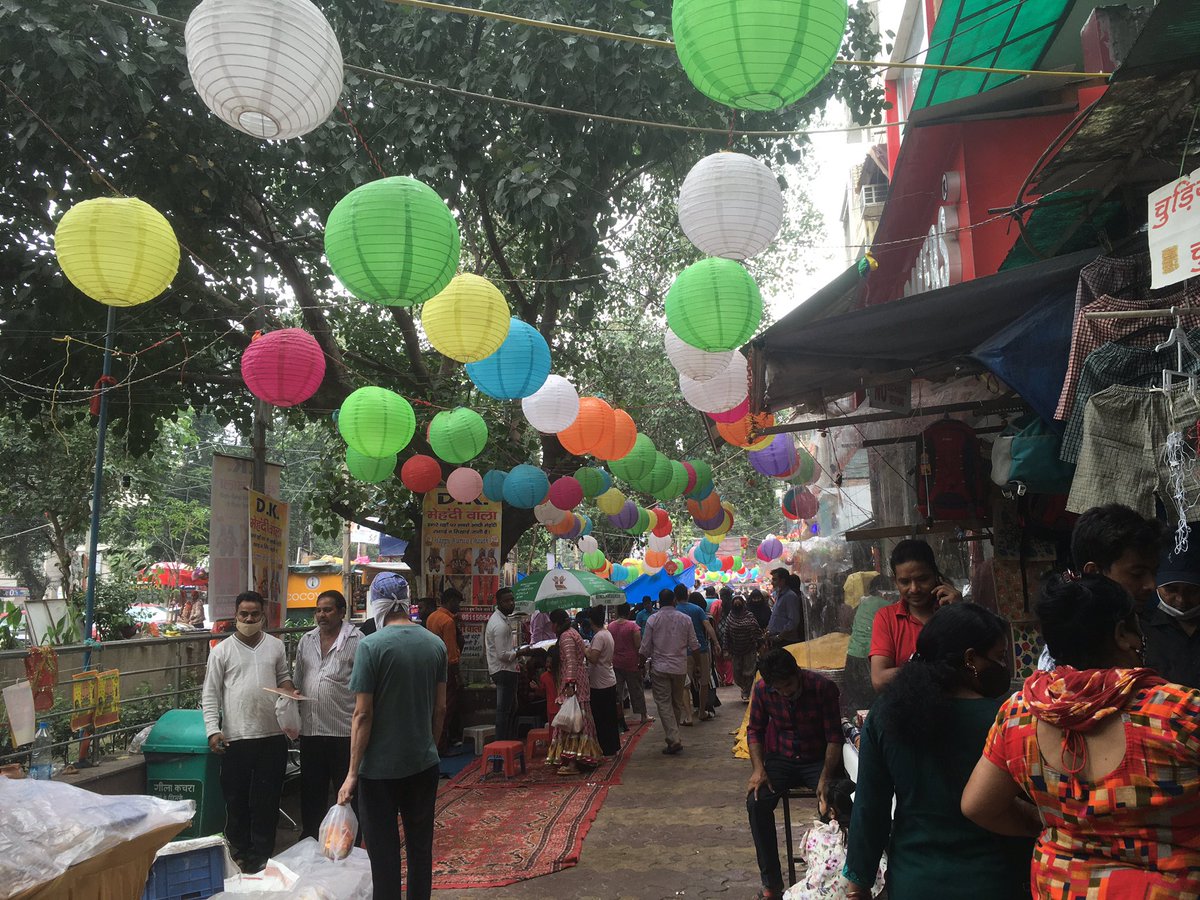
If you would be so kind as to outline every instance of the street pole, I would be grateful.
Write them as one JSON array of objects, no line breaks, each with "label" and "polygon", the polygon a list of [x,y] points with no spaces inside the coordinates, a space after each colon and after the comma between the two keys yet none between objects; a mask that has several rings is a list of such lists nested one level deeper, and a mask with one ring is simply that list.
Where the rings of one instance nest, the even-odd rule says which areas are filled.
[{"label": "street pole", "polygon": [[91,669],[91,643],[94,620],[94,610],[97,573],[97,558],[103,484],[103,471],[108,412],[108,381],[111,375],[116,309],[110,305],[107,309],[105,344],[100,385],[98,428],[91,510],[91,518],[88,549],[88,564],[85,609],[83,670]]},{"label": "street pole", "polygon": [[347,618],[352,617],[354,610],[353,581],[353,568],[350,557],[351,547],[351,520],[345,520],[344,525],[342,545],[342,571],[343,593],[348,605]]}]

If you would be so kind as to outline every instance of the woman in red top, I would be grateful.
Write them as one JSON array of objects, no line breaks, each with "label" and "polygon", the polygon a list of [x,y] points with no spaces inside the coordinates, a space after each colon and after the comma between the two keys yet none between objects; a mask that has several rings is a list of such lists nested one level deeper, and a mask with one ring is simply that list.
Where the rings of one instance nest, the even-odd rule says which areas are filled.
[{"label": "woman in red top", "polygon": [[895,586],[901,596],[899,602],[880,609],[875,616],[869,653],[872,685],[878,693],[893,680],[899,670],[916,651],[917,636],[939,606],[961,600],[961,594],[939,573],[932,549],[925,541],[905,540],[898,543],[890,558],[890,565]]},{"label": "woman in red top", "polygon": [[[1037,611],[1050,653],[1058,663],[1056,670],[1036,672],[1002,708],[961,800],[963,813],[979,825],[1001,834],[1037,834],[1030,875],[1035,898],[1180,898],[1200,895],[1200,692],[1169,683],[1143,665],[1144,643],[1132,596],[1119,584],[1099,574],[1058,579],[1045,587]],[[1023,792],[1033,799],[1040,820],[1031,823],[1022,816],[1013,800]]]}]

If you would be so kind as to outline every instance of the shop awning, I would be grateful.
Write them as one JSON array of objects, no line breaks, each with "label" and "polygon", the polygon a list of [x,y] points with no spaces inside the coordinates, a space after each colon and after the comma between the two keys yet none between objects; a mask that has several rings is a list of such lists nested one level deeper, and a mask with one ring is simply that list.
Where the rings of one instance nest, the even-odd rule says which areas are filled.
[{"label": "shop awning", "polygon": [[750,343],[753,378],[752,401],[756,408],[773,411],[802,406],[817,411],[826,401],[847,395],[864,386],[910,381],[915,377],[933,379],[984,371],[979,361],[969,356],[973,350],[1034,308],[1075,294],[1080,268],[1100,253],[1091,249],[935,291],[815,322],[800,322],[785,318]]},{"label": "shop awning", "polygon": [[[1074,4],[1073,0],[1013,0],[1007,3],[994,0],[948,0],[941,5],[930,41],[926,63],[1012,69],[1035,69],[1056,37]],[[918,110],[941,103],[979,94],[1023,77],[1019,75],[954,71],[927,71],[921,76],[913,108]]]}]

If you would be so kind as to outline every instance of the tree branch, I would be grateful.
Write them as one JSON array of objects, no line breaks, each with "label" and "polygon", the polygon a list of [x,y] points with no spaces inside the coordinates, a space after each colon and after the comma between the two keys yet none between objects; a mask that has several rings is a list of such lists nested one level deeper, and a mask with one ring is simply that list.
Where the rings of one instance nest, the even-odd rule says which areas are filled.
[{"label": "tree branch", "polygon": [[480,189],[477,193],[478,206],[487,244],[522,314],[519,318],[531,324],[534,310],[525,292],[515,277],[498,238],[496,227],[484,189]]},{"label": "tree branch", "polygon": [[428,385],[433,383],[428,369],[423,359],[414,320],[409,309],[405,307],[393,306],[389,307],[393,320],[399,325],[409,362],[418,379]]}]

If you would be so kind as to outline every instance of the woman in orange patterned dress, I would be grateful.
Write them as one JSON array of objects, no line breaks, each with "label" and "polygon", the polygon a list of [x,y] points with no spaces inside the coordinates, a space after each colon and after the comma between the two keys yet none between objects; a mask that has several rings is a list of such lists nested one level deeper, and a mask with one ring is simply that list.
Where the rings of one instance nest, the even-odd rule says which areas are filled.
[{"label": "woman in orange patterned dress", "polygon": [[1002,708],[963,796],[963,813],[978,824],[1000,833],[1029,833],[1013,801],[1023,792],[1032,798],[1042,821],[1030,871],[1033,896],[1055,900],[1200,897],[1200,692],[1169,683],[1142,665],[1144,643],[1132,598],[1122,586],[1100,575],[1066,576],[1047,585],[1037,609],[1049,650],[1059,666],[1052,672],[1036,672]]}]

